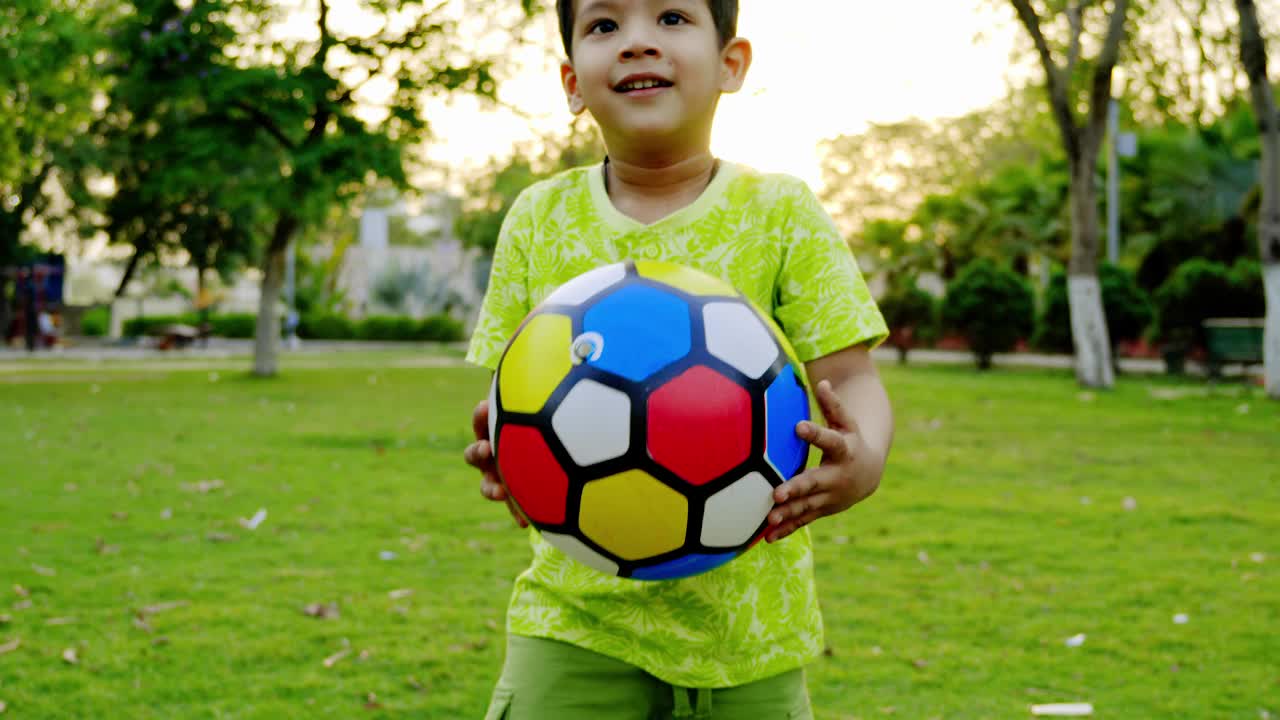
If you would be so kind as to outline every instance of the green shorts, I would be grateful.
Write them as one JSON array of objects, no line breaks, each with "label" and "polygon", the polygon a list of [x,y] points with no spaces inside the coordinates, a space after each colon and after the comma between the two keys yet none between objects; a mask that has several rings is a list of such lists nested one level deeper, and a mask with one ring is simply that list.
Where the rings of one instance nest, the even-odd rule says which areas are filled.
[{"label": "green shorts", "polygon": [[554,640],[508,635],[506,661],[484,720],[813,720],[802,668],[737,687],[710,690],[675,687],[625,662]]}]

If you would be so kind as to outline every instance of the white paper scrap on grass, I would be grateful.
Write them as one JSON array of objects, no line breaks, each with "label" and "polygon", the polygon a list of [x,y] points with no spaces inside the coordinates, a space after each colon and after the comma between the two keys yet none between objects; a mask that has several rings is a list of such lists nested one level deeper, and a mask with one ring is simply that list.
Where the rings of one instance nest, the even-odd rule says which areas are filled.
[{"label": "white paper scrap on grass", "polygon": [[1094,710],[1091,703],[1058,703],[1054,704],[1031,705],[1031,711],[1034,716],[1055,717],[1078,717],[1091,716]]}]

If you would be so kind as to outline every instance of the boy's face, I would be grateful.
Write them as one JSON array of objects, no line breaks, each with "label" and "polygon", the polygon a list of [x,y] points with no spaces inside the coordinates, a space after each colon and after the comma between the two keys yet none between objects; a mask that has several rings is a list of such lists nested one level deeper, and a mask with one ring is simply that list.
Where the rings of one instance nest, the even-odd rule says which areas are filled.
[{"label": "boy's face", "polygon": [[571,109],[576,115],[588,109],[599,124],[611,152],[669,150],[709,142],[711,126],[720,93],[739,90],[751,61],[751,44],[737,37],[722,49],[707,0],[578,0],[573,31],[573,57],[562,65],[562,79]]}]

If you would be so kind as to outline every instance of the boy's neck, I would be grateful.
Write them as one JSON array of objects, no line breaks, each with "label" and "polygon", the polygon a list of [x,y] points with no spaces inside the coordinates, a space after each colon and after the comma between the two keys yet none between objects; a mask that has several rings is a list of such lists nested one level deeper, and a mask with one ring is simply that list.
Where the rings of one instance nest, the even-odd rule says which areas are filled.
[{"label": "boy's neck", "polygon": [[716,172],[717,160],[708,150],[672,163],[646,165],[610,156],[605,159],[605,184],[612,202],[619,211],[641,222],[648,224],[663,218],[694,202],[710,183]]}]

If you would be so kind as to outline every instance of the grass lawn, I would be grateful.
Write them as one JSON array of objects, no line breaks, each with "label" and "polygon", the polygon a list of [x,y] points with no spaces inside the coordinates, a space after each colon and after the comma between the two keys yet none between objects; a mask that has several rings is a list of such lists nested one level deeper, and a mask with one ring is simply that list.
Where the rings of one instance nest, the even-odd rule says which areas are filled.
[{"label": "grass lawn", "polygon": [[[243,361],[224,361],[221,369],[110,364],[0,371],[0,700],[14,718],[479,718],[501,663],[505,607],[512,578],[528,561],[527,543],[499,506],[483,501],[459,454],[469,436],[469,409],[485,392],[486,373],[390,354],[294,362],[274,382],[248,379]],[[1123,377],[1114,393],[1083,393],[1062,373],[888,367],[884,372],[898,415],[898,440],[881,492],[865,505],[814,527],[829,650],[808,676],[818,718],[1021,718],[1033,703],[1092,701],[1098,718],[1255,718],[1280,716],[1280,404],[1266,402],[1255,388]],[[267,510],[256,530],[239,522]]]}]

